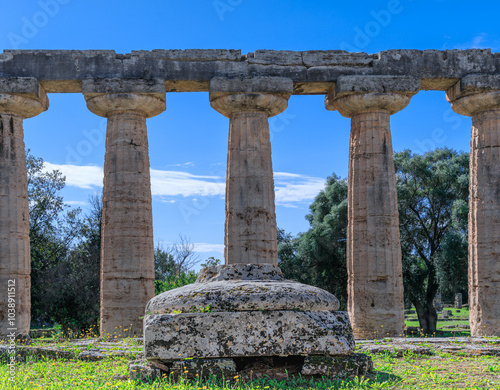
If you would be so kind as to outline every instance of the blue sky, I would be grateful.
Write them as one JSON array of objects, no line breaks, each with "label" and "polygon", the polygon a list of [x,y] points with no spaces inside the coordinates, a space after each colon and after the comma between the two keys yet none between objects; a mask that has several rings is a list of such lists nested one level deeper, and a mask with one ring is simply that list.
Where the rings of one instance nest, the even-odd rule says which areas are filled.
[{"label": "blue sky", "polygon": [[[338,2],[330,1],[196,0],[189,1],[69,0],[13,1],[2,1],[0,16],[0,49],[110,49],[122,54],[135,50],[207,48],[240,49],[245,53],[261,49],[292,50],[333,50],[364,51],[370,53],[391,49],[451,49],[488,48],[500,52],[500,35],[498,26],[499,4],[493,1],[476,2],[439,0],[417,1],[406,0]],[[201,260],[211,256],[223,258],[225,164],[227,151],[228,120],[210,108],[207,93],[168,93],[167,110],[157,117],[148,120],[152,181],[155,240],[171,244],[184,234],[194,243]],[[276,188],[278,226],[294,234],[307,230],[308,226],[304,218],[314,197],[323,186],[325,178],[334,172],[343,177],[347,176],[350,121],[324,108],[323,96],[292,96],[287,111],[270,121]],[[81,94],[50,94],[50,110],[25,122],[25,143],[34,155],[45,159],[48,169],[61,169],[68,179],[63,195],[68,204],[85,208],[89,194],[101,191],[104,148],[105,120],[89,112]],[[391,118],[394,151],[406,149],[421,153],[434,148],[447,146],[459,150],[469,151],[471,121],[452,112],[443,92],[421,91],[407,108]]]}]

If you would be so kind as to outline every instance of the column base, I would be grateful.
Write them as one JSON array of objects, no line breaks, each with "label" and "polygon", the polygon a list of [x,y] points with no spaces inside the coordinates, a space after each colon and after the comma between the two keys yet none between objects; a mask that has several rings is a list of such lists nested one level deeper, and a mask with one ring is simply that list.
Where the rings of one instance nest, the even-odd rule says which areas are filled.
[{"label": "column base", "polygon": [[197,372],[200,376],[203,372],[235,375],[263,362],[274,362],[269,367],[273,370],[292,365],[303,375],[340,375],[340,371],[352,372],[366,371],[371,365],[352,352],[355,345],[351,326],[346,312],[338,311],[339,303],[335,296],[321,289],[285,280],[279,268],[268,264],[260,265],[233,264],[228,266],[207,267],[201,273],[196,283],[163,293],[152,299],[148,304],[144,321],[144,334],[145,356],[153,366],[175,373],[179,364],[191,366],[181,372]]},{"label": "column base", "polygon": [[161,378],[170,377],[174,380],[206,378],[213,376],[223,377],[233,381],[237,378],[242,380],[265,379],[285,380],[293,377],[318,378],[324,377],[331,378],[341,378],[365,375],[373,370],[373,363],[371,357],[365,354],[353,353],[347,356],[330,357],[314,356],[261,357],[178,360],[167,363],[155,360],[143,361],[141,365],[135,362],[129,365],[129,377],[133,380],[141,380],[148,382]]}]

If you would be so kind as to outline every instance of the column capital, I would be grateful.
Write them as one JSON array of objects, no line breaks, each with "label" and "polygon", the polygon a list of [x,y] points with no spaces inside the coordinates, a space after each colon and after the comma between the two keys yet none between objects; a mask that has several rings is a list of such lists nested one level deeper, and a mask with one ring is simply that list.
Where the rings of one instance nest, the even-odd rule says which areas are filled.
[{"label": "column capital", "polygon": [[88,109],[95,114],[106,118],[115,113],[126,112],[135,112],[148,118],[161,114],[166,108],[166,104],[165,81],[161,79],[153,79],[149,80],[139,79],[122,79],[105,78],[101,79],[87,79],[82,82],[82,91],[86,100]]},{"label": "column capital", "polygon": [[384,111],[391,115],[403,109],[409,104],[411,97],[419,91],[420,87],[420,80],[414,77],[400,76],[340,76],[337,81],[329,90],[325,99],[325,107],[329,110],[338,110],[342,116],[350,118],[357,114],[361,113],[377,111]]},{"label": "column capital", "polygon": [[458,82],[452,87],[446,91],[446,98],[451,104],[454,111],[459,114],[467,116],[472,116],[481,112],[492,110],[500,109],[500,75],[467,75]]},{"label": "column capital", "polygon": [[293,82],[290,78],[274,77],[259,77],[245,78],[241,77],[229,78],[218,77],[212,79],[210,85],[210,102],[212,107],[221,114],[229,118],[239,113],[248,112],[259,112],[264,113],[269,117],[277,115],[284,111],[287,107],[289,98],[293,90]]},{"label": "column capital", "polygon": [[48,98],[44,89],[39,83],[37,79],[28,77],[17,77],[13,78],[0,78],[0,113],[17,115],[23,118],[23,119],[33,117],[48,109],[49,105]]}]

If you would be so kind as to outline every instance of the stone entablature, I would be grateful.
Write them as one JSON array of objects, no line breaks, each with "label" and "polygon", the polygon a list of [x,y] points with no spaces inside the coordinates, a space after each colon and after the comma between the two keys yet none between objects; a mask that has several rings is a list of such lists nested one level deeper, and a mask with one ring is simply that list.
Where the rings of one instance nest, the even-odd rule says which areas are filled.
[{"label": "stone entablature", "polygon": [[48,93],[82,93],[82,81],[89,78],[164,79],[166,92],[209,92],[210,80],[215,77],[258,76],[286,77],[293,80],[293,95],[325,94],[340,75],[365,75],[410,76],[420,79],[422,90],[447,90],[468,74],[500,75],[500,53],[493,53],[488,49],[454,50],[389,50],[374,54],[345,52],[337,50],[321,51],[291,51],[259,50],[243,55],[240,50],[206,49],[134,51],[127,54],[118,54],[112,50],[5,50],[0,56],[0,77],[35,77]]}]

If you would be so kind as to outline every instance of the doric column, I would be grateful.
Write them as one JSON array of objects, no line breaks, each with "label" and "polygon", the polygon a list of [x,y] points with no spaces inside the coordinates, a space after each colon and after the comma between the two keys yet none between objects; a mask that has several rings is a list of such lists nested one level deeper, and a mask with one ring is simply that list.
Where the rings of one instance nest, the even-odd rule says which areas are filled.
[{"label": "doric column", "polygon": [[211,81],[210,92],[211,107],[230,119],[226,190],[225,255],[226,264],[278,264],[277,249],[277,234],[274,186],[268,118],[277,115],[286,109],[293,87],[293,81],[285,78],[258,77],[248,79],[236,78],[232,79],[216,78]]},{"label": "doric column", "polygon": [[30,269],[31,260],[30,251],[28,193],[24,138],[23,133],[23,119],[35,116],[48,109],[48,100],[44,91],[35,78],[0,78],[0,298],[0,336],[4,337],[10,334],[29,333],[31,314]]},{"label": "doric column", "polygon": [[86,80],[83,84],[83,90],[89,111],[108,119],[107,128],[103,196],[103,219],[101,246],[101,303],[100,326],[101,335],[128,335],[132,333],[138,334],[142,333],[142,320],[147,302],[154,296],[154,253],[151,188],[146,119],[157,115],[165,110],[166,105],[164,81],[160,80]]},{"label": "doric column", "polygon": [[350,152],[348,186],[348,221],[347,246],[348,290],[348,312],[356,338],[374,338],[403,335],[404,327],[404,311],[402,269],[396,182],[390,126],[390,116],[406,107],[420,86],[418,79],[403,77],[369,76],[341,76],[329,92],[325,101],[327,110],[339,110],[342,116],[351,118]]},{"label": "doric column", "polygon": [[455,112],[472,117],[472,129],[470,163],[469,221],[469,300],[471,336],[500,336],[500,77],[487,75],[470,75],[465,77],[447,92],[447,98],[452,104],[452,108]]}]

